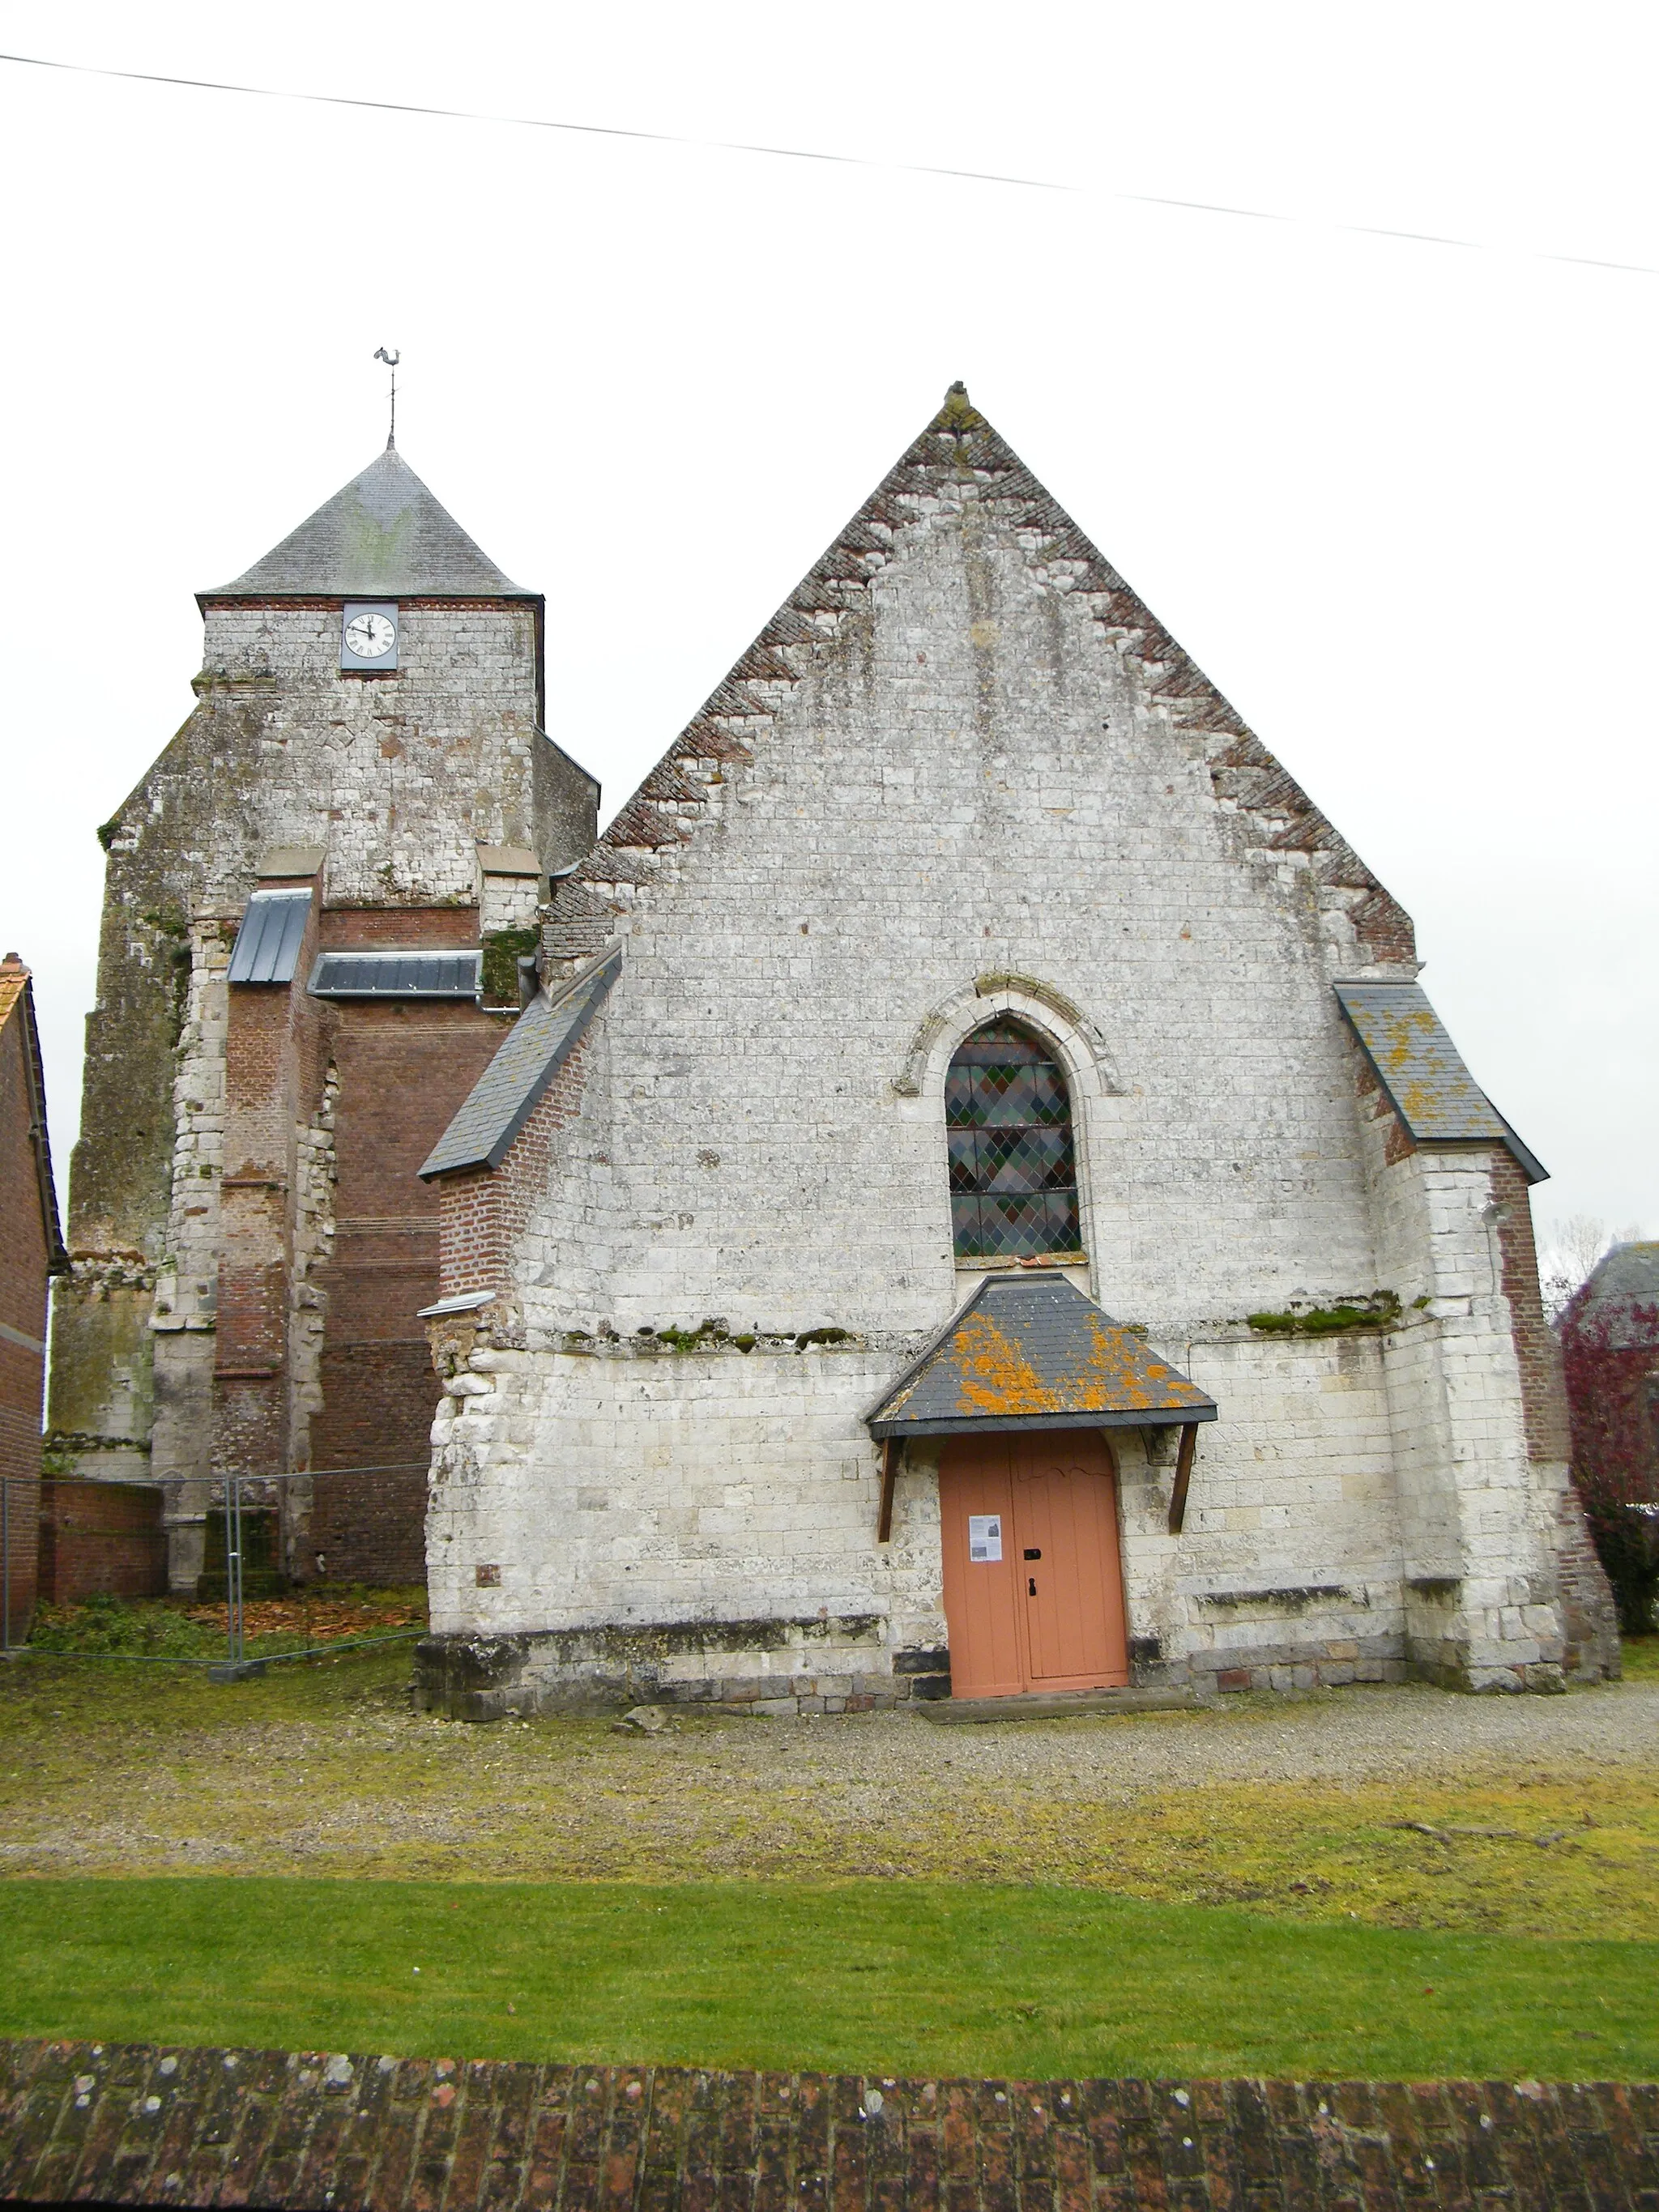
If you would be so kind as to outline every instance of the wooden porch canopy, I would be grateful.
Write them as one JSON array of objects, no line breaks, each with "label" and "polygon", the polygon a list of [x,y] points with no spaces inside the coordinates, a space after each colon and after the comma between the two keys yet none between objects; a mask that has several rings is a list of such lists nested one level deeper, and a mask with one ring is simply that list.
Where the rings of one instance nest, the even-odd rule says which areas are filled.
[{"label": "wooden porch canopy", "polygon": [[1182,1431],[1169,1519],[1172,1533],[1182,1528],[1198,1425],[1218,1419],[1217,1403],[1056,1272],[990,1275],[865,1417],[870,1433],[884,1446],[878,1540],[889,1540],[898,1445],[906,1437],[992,1431],[1179,1425]]}]

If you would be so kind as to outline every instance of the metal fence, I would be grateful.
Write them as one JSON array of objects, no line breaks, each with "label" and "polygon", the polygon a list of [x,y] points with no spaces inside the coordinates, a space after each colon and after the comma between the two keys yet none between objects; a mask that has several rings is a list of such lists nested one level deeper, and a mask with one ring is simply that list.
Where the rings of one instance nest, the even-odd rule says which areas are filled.
[{"label": "metal fence", "polygon": [[[417,1625],[313,1642],[310,1601],[325,1594],[306,1576],[290,1578],[284,1570],[304,1540],[323,1529],[337,1560],[343,1548],[349,1562],[364,1554],[363,1525],[371,1519],[391,1522],[393,1554],[402,1552],[411,1565],[420,1554],[426,1460],[352,1468],[290,1470],[253,1476],[230,1473],[213,1480],[204,1524],[205,1579],[215,1590],[223,1582],[224,1656],[164,1652],[74,1650],[34,1644],[27,1637],[31,1616],[38,1613],[41,1481],[0,1474],[0,1659],[50,1658],[206,1668],[210,1681],[232,1681],[259,1674],[273,1665],[418,1638],[426,1631]],[[248,1650],[250,1530],[273,1511],[283,1540],[275,1577],[283,1595],[300,1601],[304,1639],[297,1649]],[[326,1585],[326,1553],[313,1551],[319,1582]],[[347,1491],[354,1482],[360,1486],[356,1510]],[[255,1574],[263,1577],[271,1565],[267,1552]],[[150,1601],[161,1602],[176,1594],[157,1592]],[[318,1484],[327,1484],[319,1510]],[[410,1516],[410,1524],[398,1528],[399,1515]],[[390,1486],[387,1478],[411,1479]]]}]

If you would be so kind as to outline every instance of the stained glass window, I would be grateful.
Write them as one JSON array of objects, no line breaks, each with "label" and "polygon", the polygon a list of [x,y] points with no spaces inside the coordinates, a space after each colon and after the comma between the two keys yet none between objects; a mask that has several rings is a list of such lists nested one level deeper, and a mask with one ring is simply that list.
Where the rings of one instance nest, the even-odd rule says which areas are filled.
[{"label": "stained glass window", "polygon": [[955,1249],[959,1259],[1068,1255],[1080,1251],[1079,1204],[1068,1093],[1064,1075],[1048,1050],[1015,1023],[1005,1018],[973,1034],[956,1053],[946,1078],[946,1115]]}]

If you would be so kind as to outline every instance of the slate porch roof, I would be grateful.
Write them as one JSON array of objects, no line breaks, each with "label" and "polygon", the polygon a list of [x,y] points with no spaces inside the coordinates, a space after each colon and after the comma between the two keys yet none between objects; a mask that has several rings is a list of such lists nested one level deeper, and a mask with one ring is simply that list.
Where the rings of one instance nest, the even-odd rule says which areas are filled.
[{"label": "slate porch roof", "polygon": [[507,578],[446,510],[393,447],[389,447],[367,469],[328,500],[270,552],[233,581],[201,594],[203,601],[225,598],[321,598],[401,599],[424,596],[538,599]]},{"label": "slate porch roof", "polygon": [[1043,1273],[988,1277],[942,1332],[864,1417],[877,1438],[994,1430],[1188,1424],[1217,1419],[1217,1404],[1060,1274]]},{"label": "slate porch roof", "polygon": [[1335,994],[1382,1085],[1410,1136],[1420,1143],[1502,1142],[1511,1152],[1531,1182],[1548,1180],[1547,1172],[1477,1085],[1424,991],[1416,982],[1346,981],[1334,984]]},{"label": "slate porch roof", "polygon": [[621,972],[622,955],[618,948],[583,973],[555,1000],[538,996],[519,1018],[419,1171],[424,1181],[462,1169],[498,1166],[552,1079],[576,1045]]}]

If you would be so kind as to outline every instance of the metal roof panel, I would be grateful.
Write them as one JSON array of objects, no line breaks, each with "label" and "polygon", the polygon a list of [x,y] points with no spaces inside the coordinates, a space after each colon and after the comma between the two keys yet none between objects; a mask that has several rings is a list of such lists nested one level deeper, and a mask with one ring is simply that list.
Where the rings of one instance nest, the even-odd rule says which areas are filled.
[{"label": "metal roof panel", "polygon": [[476,999],[480,989],[481,953],[475,949],[415,949],[336,950],[319,954],[307,984],[311,994],[324,998]]},{"label": "metal roof panel", "polygon": [[310,890],[257,890],[250,896],[228,969],[228,981],[235,984],[288,984],[293,981],[313,901]]}]

